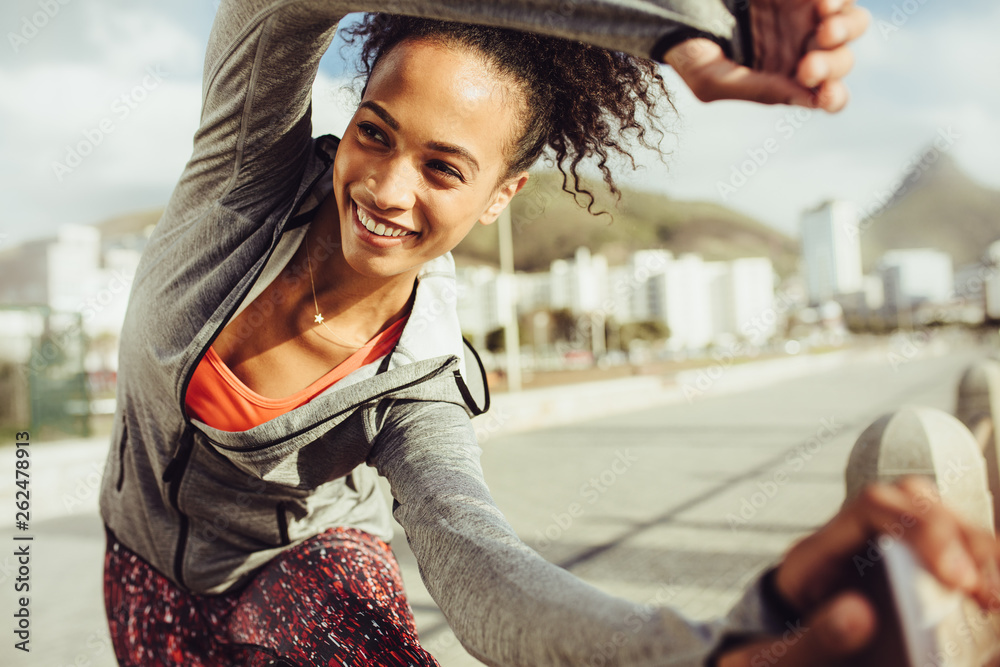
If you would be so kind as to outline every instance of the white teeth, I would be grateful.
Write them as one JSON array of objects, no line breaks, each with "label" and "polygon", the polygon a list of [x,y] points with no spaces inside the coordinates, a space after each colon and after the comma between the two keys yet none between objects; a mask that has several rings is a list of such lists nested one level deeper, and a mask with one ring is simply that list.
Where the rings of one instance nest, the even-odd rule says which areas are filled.
[{"label": "white teeth", "polygon": [[401,229],[389,227],[382,223],[376,223],[363,212],[358,206],[357,211],[359,219],[367,230],[376,235],[387,237],[395,237],[410,234],[410,232]]},{"label": "white teeth", "polygon": [[394,229],[380,222],[376,224],[375,221],[370,218],[358,206],[358,218],[368,231],[379,236],[386,236],[390,237],[397,236],[402,236],[411,233],[400,229]]}]

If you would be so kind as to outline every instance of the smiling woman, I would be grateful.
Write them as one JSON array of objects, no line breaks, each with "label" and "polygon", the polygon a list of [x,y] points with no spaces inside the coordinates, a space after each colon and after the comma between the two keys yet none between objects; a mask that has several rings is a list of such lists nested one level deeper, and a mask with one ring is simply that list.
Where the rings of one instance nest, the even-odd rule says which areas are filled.
[{"label": "smiling woman", "polygon": [[117,423],[100,501],[108,535],[105,581],[107,611],[116,653],[122,665],[436,665],[420,646],[392,553],[390,516],[375,479],[376,471],[391,484],[394,516],[405,530],[429,589],[467,650],[490,665],[704,664],[727,638],[781,631],[783,619],[758,583],[723,624],[694,624],[668,609],[651,610],[604,594],[549,563],[521,542],[495,505],[483,480],[471,417],[488,409],[488,397],[476,356],[464,347],[454,306],[454,267],[448,252],[477,224],[492,224],[529,178],[527,170],[547,148],[564,175],[564,189],[585,196],[576,170],[583,159],[595,158],[611,191],[616,190],[605,160],[622,149],[623,132],[644,143],[667,91],[649,56],[674,52],[675,45],[701,41],[733,54],[746,53],[749,31],[721,3],[667,2],[669,11],[628,2],[587,2],[566,15],[558,2],[396,2],[394,7],[433,19],[372,15],[350,33],[361,40],[366,89],[343,138],[310,136],[309,87],[348,3],[316,0],[223,0],[208,47],[203,115],[191,158],[137,269],[122,337]]}]

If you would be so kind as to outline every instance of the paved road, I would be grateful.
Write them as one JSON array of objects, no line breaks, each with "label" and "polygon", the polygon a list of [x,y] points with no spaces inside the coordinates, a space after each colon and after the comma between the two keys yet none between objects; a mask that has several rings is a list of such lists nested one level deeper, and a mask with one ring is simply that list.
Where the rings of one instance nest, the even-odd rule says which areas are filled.
[{"label": "paved road", "polygon": [[[928,346],[906,355],[875,355],[811,377],[791,380],[758,390],[713,397],[710,389],[697,401],[533,432],[492,438],[484,444],[483,463],[487,481],[499,505],[522,538],[549,559],[604,590],[633,600],[665,602],[696,618],[709,618],[727,609],[745,583],[783,551],[789,543],[833,515],[843,498],[843,470],[854,439],[876,416],[904,404],[928,405],[952,411],[956,381],[965,365],[983,353],[968,348],[950,352]],[[39,490],[49,486],[35,510],[32,574],[32,653],[26,656],[14,650],[11,631],[5,628],[0,665],[101,667],[114,665],[104,625],[100,578],[103,538],[95,507],[93,458],[100,458],[101,443],[78,443],[36,447],[32,470]],[[420,582],[415,562],[400,531],[395,546],[424,643],[445,667],[479,665],[459,645]],[[0,550],[0,614],[9,622],[13,608],[12,549]],[[4,487],[0,499],[9,508],[9,491]],[[9,530],[0,539],[11,545]]]}]

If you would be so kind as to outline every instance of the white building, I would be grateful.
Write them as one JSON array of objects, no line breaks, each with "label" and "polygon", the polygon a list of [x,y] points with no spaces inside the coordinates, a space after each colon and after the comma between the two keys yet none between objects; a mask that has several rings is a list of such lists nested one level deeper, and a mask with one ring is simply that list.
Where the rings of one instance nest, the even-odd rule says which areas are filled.
[{"label": "white building", "polygon": [[657,321],[667,322],[665,274],[674,258],[668,250],[639,250],[630,256],[628,263],[625,267],[616,267],[609,291],[610,297],[614,302],[613,316],[620,322]]},{"label": "white building", "polygon": [[718,298],[720,302],[717,309],[720,314],[718,323],[715,327],[717,334],[736,334],[746,338],[751,344],[764,345],[777,331],[778,317],[775,305],[775,273],[771,259],[763,257],[750,258],[740,258],[724,264],[726,268],[721,278],[723,288]]},{"label": "white building", "polygon": [[[566,309],[577,315],[586,314],[620,323],[655,321],[664,322],[671,329],[667,344],[670,349],[692,351],[705,349],[714,343],[741,337],[758,346],[766,343],[775,333],[778,323],[774,291],[774,271],[770,258],[747,258],[726,262],[707,262],[695,254],[687,254],[676,258],[667,250],[646,250],[633,253],[625,265],[609,268],[604,257],[580,248],[572,260],[557,260],[552,263],[550,272],[517,275],[518,307],[522,315],[538,311]],[[506,303],[497,272],[484,266],[459,270],[459,315],[464,331],[475,337],[483,336],[503,323],[499,311]]]},{"label": "white building", "polygon": [[523,314],[550,309],[552,301],[551,276],[550,272],[537,272],[535,273],[519,273],[515,274],[518,298],[517,305],[519,313]]},{"label": "white building", "polygon": [[55,238],[40,239],[23,244],[0,255],[0,269],[4,278],[0,286],[0,303],[7,305],[35,305],[63,311],[72,310],[91,292],[99,281],[100,259],[100,233],[96,228],[82,225],[63,225]]},{"label": "white building", "polygon": [[100,231],[95,227],[86,225],[62,225],[54,238],[31,241],[0,255],[0,272],[5,277],[0,284],[0,305],[15,306],[40,306],[59,312],[81,313],[84,332],[92,337],[105,334],[117,337],[123,324],[128,297],[141,252],[137,249],[110,248],[102,252]]},{"label": "white building", "polygon": [[803,214],[801,225],[802,252],[810,303],[816,305],[831,299],[836,295],[857,293],[863,291],[863,284],[860,240],[857,213],[853,205],[843,201],[829,201]]},{"label": "white building", "polygon": [[666,313],[666,322],[670,330],[669,347],[676,350],[699,350],[708,347],[716,336],[712,320],[712,275],[718,273],[718,268],[706,264],[699,255],[685,254],[671,262],[663,275],[656,277],[665,281]]},{"label": "white building", "polygon": [[879,263],[880,272],[889,278],[886,293],[894,293],[902,303],[897,304],[903,306],[921,303],[944,303],[952,299],[954,292],[954,271],[952,259],[946,252],[925,248],[921,249],[892,250],[885,253]]},{"label": "white building", "polygon": [[592,255],[587,247],[578,247],[573,260],[556,260],[551,263],[550,273],[551,299],[551,307],[555,309],[567,309],[575,314],[590,313],[600,310],[607,296],[608,268],[606,257],[599,255]]},{"label": "white building", "polygon": [[501,307],[499,272],[489,266],[473,266],[456,269],[457,285],[457,311],[463,333],[471,337],[474,345],[484,347],[485,335],[501,326]]}]

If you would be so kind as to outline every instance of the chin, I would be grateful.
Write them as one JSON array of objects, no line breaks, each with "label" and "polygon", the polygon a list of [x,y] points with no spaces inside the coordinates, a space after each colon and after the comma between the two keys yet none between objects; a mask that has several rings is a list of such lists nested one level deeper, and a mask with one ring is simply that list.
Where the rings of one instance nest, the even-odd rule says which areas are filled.
[{"label": "chin", "polygon": [[421,264],[415,266],[403,263],[396,259],[374,256],[368,253],[347,251],[345,255],[346,262],[354,272],[361,276],[372,279],[390,279],[405,273],[419,271]]}]

